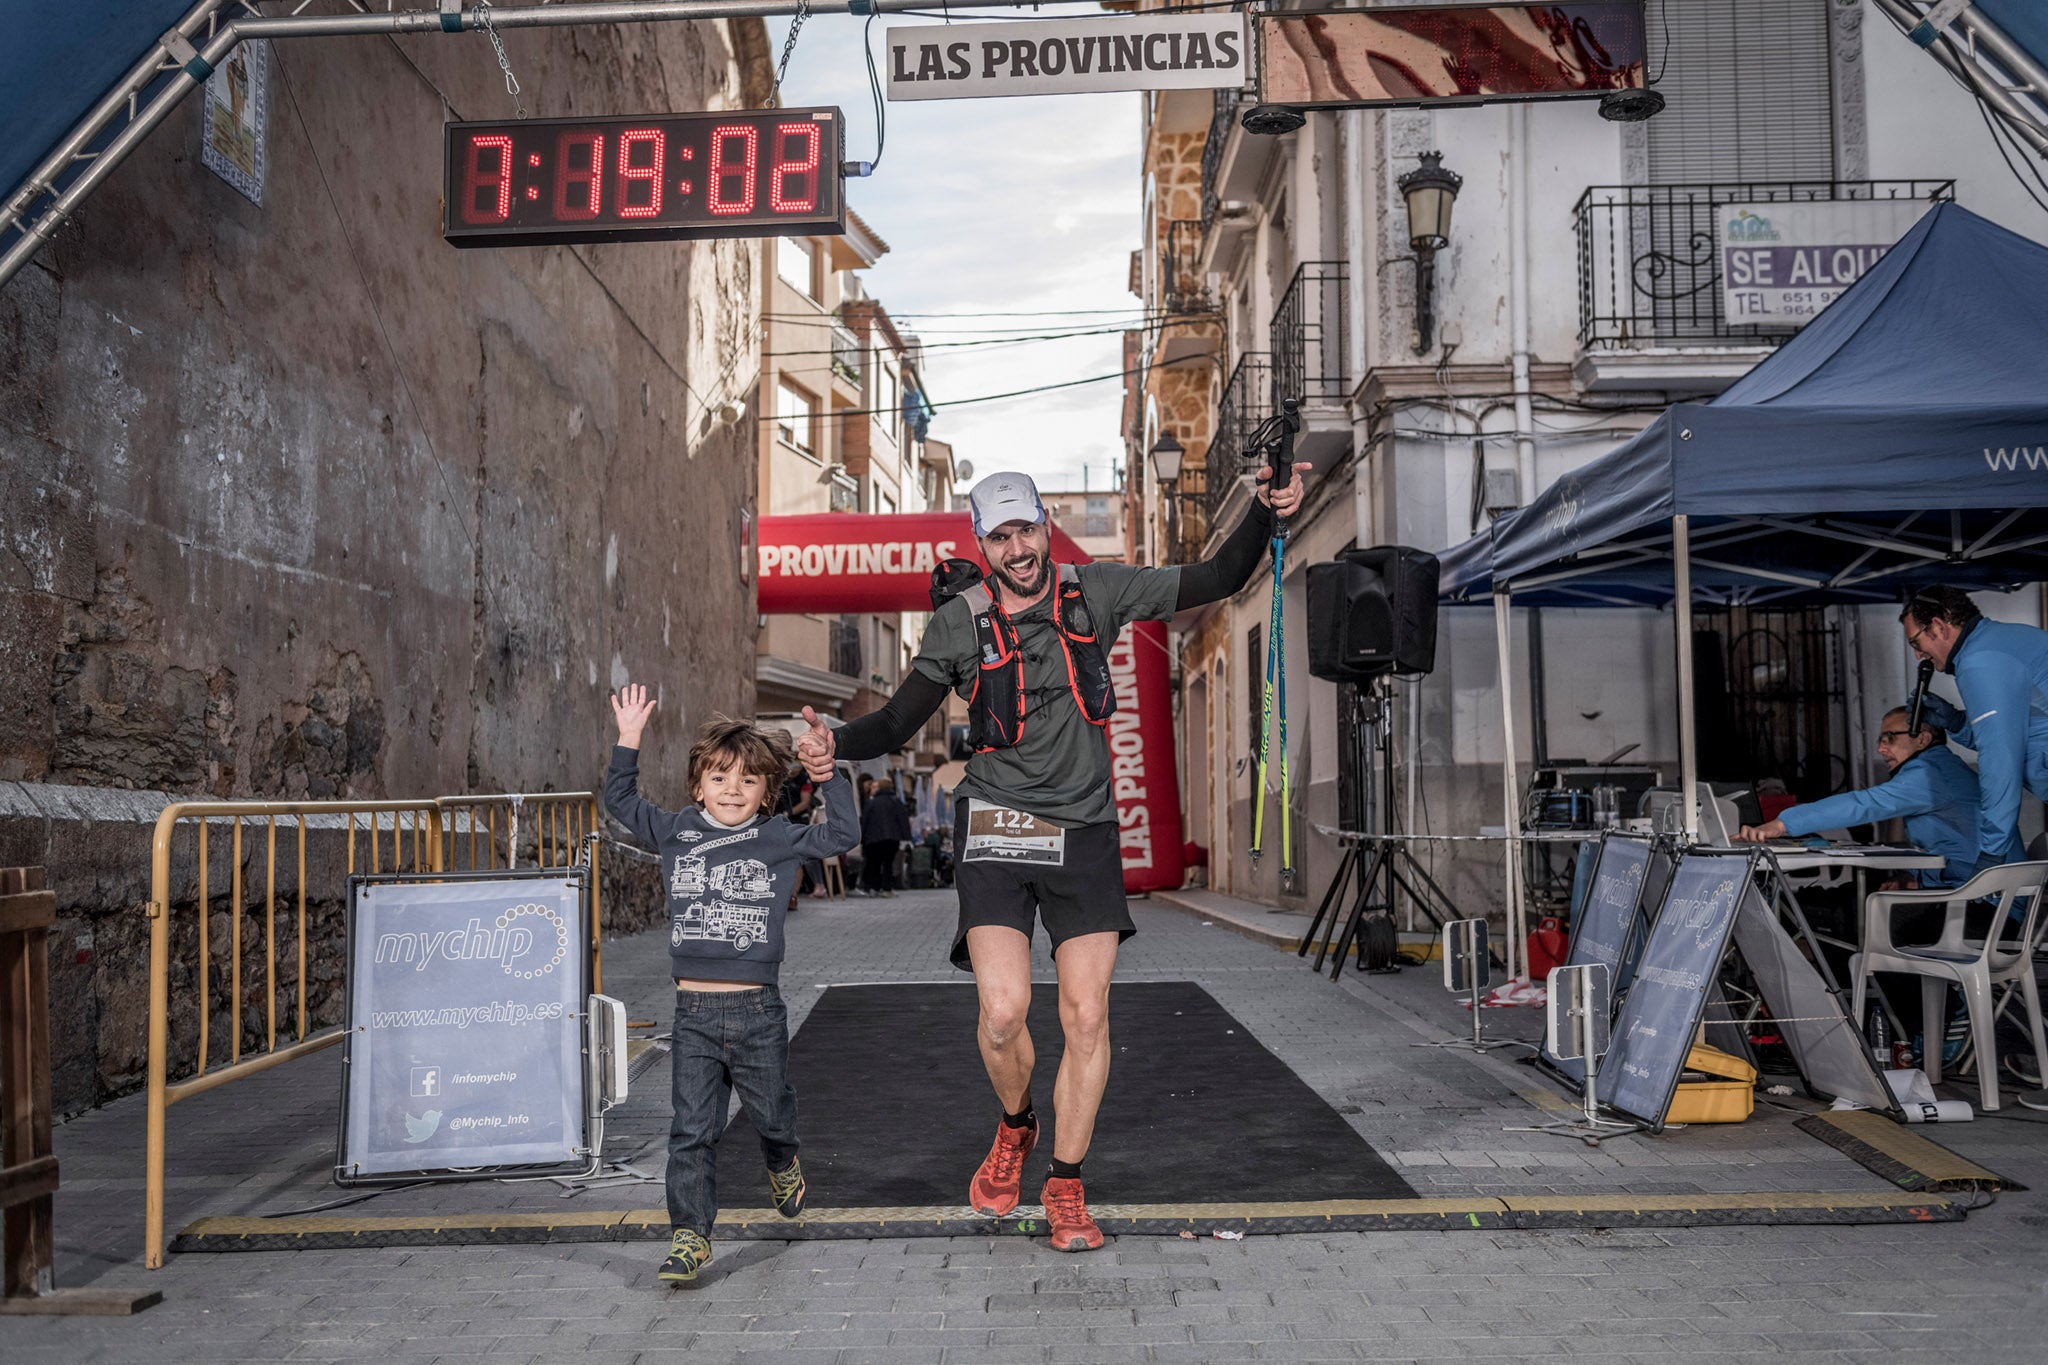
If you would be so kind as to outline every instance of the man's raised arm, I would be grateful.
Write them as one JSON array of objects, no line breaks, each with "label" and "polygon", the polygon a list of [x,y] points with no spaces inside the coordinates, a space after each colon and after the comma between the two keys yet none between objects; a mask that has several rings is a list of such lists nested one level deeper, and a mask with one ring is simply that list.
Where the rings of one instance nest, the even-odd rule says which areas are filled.
[{"label": "man's raised arm", "polygon": [[885,706],[832,731],[807,706],[802,714],[812,727],[799,742],[799,753],[810,751],[853,761],[880,757],[904,747],[945,701],[947,689],[912,668]]},{"label": "man's raised arm", "polygon": [[1274,496],[1266,485],[1271,472],[1263,467],[1256,476],[1261,486],[1242,520],[1211,558],[1181,567],[1175,609],[1181,610],[1230,597],[1243,588],[1257,568],[1274,530],[1276,495],[1279,516],[1290,516],[1299,506],[1303,489],[1302,473],[1314,467],[1306,461],[1295,464],[1296,476]]}]

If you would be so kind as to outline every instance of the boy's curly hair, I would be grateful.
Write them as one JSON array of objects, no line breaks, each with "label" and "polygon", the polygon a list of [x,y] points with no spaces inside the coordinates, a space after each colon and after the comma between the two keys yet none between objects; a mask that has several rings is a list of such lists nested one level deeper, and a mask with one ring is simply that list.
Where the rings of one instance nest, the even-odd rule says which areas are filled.
[{"label": "boy's curly hair", "polygon": [[717,713],[701,727],[689,754],[688,783],[694,793],[706,771],[738,765],[745,774],[761,776],[768,784],[780,785],[797,766],[792,741],[784,731],[761,728]]}]

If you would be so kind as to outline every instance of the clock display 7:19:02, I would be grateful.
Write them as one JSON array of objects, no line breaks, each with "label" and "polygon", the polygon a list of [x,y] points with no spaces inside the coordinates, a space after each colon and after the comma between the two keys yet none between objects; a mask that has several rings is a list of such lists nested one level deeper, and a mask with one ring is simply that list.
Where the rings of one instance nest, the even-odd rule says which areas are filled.
[{"label": "clock display 7:19:02", "polygon": [[778,109],[659,115],[637,118],[535,120],[447,125],[444,171],[444,238],[459,247],[832,233],[844,232],[844,198],[840,170],[843,119],[837,109]]}]

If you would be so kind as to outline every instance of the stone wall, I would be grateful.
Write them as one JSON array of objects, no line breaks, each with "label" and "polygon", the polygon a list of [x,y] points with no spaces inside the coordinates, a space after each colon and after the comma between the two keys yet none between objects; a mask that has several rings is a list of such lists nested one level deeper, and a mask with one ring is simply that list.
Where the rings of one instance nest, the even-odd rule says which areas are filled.
[{"label": "stone wall", "polygon": [[[742,542],[753,501],[761,243],[752,241],[454,251],[439,238],[443,121],[511,116],[502,78],[482,37],[438,35],[281,41],[270,52],[265,202],[256,206],[200,165],[198,101],[175,112],[0,296],[0,774],[34,816],[0,819],[0,863],[48,863],[59,898],[60,1092],[71,1109],[133,1085],[149,840],[132,810],[109,826],[70,794],[85,787],[220,798],[318,799],[587,788],[599,782],[611,738],[607,690],[632,677],[656,686],[663,702],[647,746],[646,781],[655,799],[681,802],[687,733],[710,712],[751,710],[755,622]],[[508,32],[503,39],[533,116],[736,107],[765,102],[770,65],[759,20]],[[727,399],[746,409],[737,427],[711,415]]]}]

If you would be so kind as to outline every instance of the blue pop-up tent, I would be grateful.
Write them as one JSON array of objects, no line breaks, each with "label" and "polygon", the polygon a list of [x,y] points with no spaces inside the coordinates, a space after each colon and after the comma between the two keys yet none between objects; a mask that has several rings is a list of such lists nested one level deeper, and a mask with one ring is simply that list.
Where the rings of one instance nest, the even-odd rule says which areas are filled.
[{"label": "blue pop-up tent", "polygon": [[[1504,660],[1509,605],[1674,605],[1677,615],[1681,791],[1695,792],[1690,612],[1694,601],[1760,604],[1896,601],[1916,587],[1938,582],[1978,589],[2009,589],[2048,578],[2048,250],[1949,202],[1935,206],[1862,278],[1796,336],[1711,402],[1675,404],[1632,440],[1549,487],[1529,504],[1442,556],[1445,601],[1493,601]],[[1508,731],[1508,808],[1515,785],[1511,697],[1503,695]],[[1691,799],[1682,802],[1689,837],[1698,830]]]},{"label": "blue pop-up tent", "polygon": [[1883,601],[1930,582],[2003,589],[2048,577],[2048,250],[1949,202],[1935,206],[1868,274],[1796,336],[1713,401],[1674,405],[1631,441],[1547,488],[1531,504],[1445,556],[1444,592],[1450,600],[1471,600],[1505,585],[1520,600],[1580,605],[1670,602],[1677,534],[1688,538],[1694,599],[1724,602]]}]

